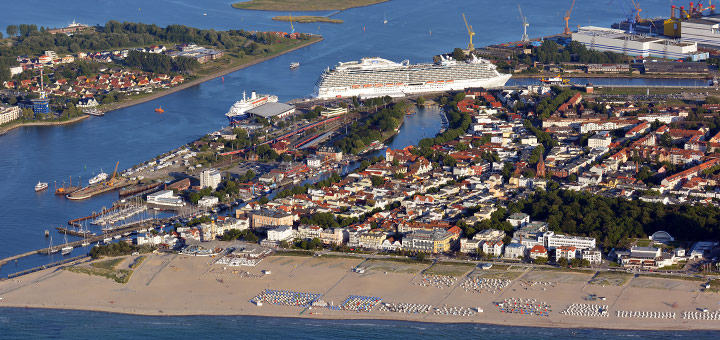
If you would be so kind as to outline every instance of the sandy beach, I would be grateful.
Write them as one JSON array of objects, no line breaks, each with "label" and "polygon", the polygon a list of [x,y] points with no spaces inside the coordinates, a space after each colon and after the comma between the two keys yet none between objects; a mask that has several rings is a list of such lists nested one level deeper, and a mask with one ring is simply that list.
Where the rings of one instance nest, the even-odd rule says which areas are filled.
[{"label": "sandy beach", "polygon": [[[546,327],[655,330],[720,330],[720,320],[685,319],[683,311],[707,315],[715,313],[720,299],[720,294],[699,292],[699,281],[636,277],[616,282],[603,281],[604,285],[589,283],[594,275],[532,269],[516,266],[494,270],[484,270],[470,266],[410,264],[389,261],[346,258],[277,256],[268,257],[255,267],[224,267],[209,257],[191,257],[173,254],[151,254],[135,271],[128,283],[121,284],[106,278],[71,272],[63,269],[49,269],[13,279],[0,282],[0,307],[74,309],[145,315],[244,315],[333,319],[378,319],[449,323],[453,322]],[[319,294],[322,301],[338,306],[350,296],[378,297],[383,300],[369,311],[339,310],[321,307],[306,308],[265,302],[259,307],[250,301],[267,289]],[[548,316],[502,312],[494,303],[503,302],[507,310],[511,301],[543,305]],[[573,305],[607,305],[607,316],[564,315],[564,310]],[[427,305],[427,313],[392,312],[383,307],[385,303],[400,304]],[[617,317],[618,311],[645,312],[647,317]],[[128,256],[115,268],[128,268],[138,256]],[[675,313],[673,318],[652,317],[651,312]],[[586,301],[588,294],[596,294],[606,300]],[[465,315],[437,315],[443,311],[457,311]],[[364,273],[353,272],[350,268],[359,267],[365,269]],[[709,313],[700,312],[702,308],[711,309]],[[476,282],[492,283],[483,287]]]}]

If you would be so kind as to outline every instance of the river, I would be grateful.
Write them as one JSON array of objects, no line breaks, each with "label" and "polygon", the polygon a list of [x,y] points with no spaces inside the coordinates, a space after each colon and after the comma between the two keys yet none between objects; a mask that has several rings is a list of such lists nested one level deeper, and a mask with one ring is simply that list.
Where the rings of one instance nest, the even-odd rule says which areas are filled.
[{"label": "river", "polygon": [[[150,102],[110,112],[105,117],[93,117],[69,126],[25,127],[13,130],[0,138],[0,212],[1,217],[0,258],[48,245],[42,231],[66,224],[69,219],[89,214],[111,204],[118,196],[114,192],[84,201],[70,201],[53,195],[51,190],[36,194],[32,187],[39,181],[61,184],[72,176],[75,183],[80,175],[84,182],[101,170],[111,172],[116,162],[124,169],[193,140],[226,124],[224,114],[244,90],[276,94],[284,101],[309,95],[318,76],[323,69],[340,61],[355,60],[367,56],[379,56],[398,61],[408,59],[414,62],[430,61],[433,55],[467,45],[467,37],[460,13],[465,12],[477,33],[473,41],[478,46],[515,40],[523,33],[514,2],[454,2],[394,0],[387,3],[339,12],[333,16],[346,22],[340,25],[296,24],[297,31],[323,34],[323,42],[225,76],[225,80],[216,79]],[[165,25],[177,23],[203,28],[261,30],[288,30],[290,24],[269,20],[278,13],[262,11],[243,11],[231,9],[228,1],[202,1],[175,0],[139,1],[80,0],[69,2],[53,2],[30,0],[3,3],[4,12],[14,14],[0,17],[0,28],[10,24],[31,23],[47,27],[64,26],[73,20],[88,24],[102,24],[108,20],[135,21]],[[530,22],[529,35],[540,36],[555,33],[561,29],[563,8],[555,8],[555,1],[526,1],[520,1]],[[575,7],[571,24],[590,24],[606,26],[622,17],[618,6],[606,3],[580,0]],[[422,112],[408,119],[390,145],[394,148],[404,147],[424,137],[433,135],[441,125]],[[643,13],[651,16],[665,14],[665,1],[644,1]],[[292,71],[287,67],[292,60],[301,62],[300,70]],[[37,265],[48,259],[39,258],[17,266]],[[165,109],[165,114],[157,114],[152,110],[160,105]],[[0,270],[0,276],[12,269],[10,265]],[[55,233],[56,243],[63,238]],[[382,24],[385,14],[389,22]]]}]

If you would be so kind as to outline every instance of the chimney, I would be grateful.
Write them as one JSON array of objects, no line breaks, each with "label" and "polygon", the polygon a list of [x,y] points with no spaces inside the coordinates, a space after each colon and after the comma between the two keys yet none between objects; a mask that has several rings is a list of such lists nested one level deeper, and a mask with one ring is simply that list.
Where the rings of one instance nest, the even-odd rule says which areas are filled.
[{"label": "chimney", "polygon": [[253,90],[251,93],[251,98],[252,100],[257,99],[257,96],[256,91]]}]

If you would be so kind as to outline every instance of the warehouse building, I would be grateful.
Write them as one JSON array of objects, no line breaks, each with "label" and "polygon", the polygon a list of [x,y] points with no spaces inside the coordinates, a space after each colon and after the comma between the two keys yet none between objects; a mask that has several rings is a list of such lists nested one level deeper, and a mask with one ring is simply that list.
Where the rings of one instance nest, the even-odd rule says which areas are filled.
[{"label": "warehouse building", "polygon": [[720,46],[720,17],[712,16],[714,17],[704,17],[700,19],[693,18],[682,22],[680,36],[682,41],[695,43],[703,45]]},{"label": "warehouse building", "polygon": [[295,107],[292,105],[281,103],[274,102],[270,102],[249,110],[246,112],[250,115],[254,117],[260,117],[265,118],[271,121],[274,120],[282,119],[286,117],[295,112]]},{"label": "warehouse building", "polygon": [[572,40],[580,42],[589,49],[600,51],[608,51],[625,54],[633,56],[654,57],[673,59],[681,59],[690,57],[697,53],[697,43],[686,41],[678,41],[654,37],[630,34],[622,30],[605,28],[591,26],[579,27],[578,32],[572,33]]}]

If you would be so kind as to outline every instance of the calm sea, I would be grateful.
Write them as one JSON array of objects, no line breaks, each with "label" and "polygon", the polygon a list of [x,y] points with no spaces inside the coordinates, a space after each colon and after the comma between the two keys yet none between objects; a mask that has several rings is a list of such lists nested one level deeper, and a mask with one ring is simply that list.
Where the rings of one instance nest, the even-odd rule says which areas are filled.
[{"label": "calm sea", "polygon": [[420,338],[425,339],[479,339],[508,340],[528,339],[541,340],[582,338],[588,340],[627,339],[685,339],[702,340],[717,339],[720,333],[703,331],[681,332],[627,331],[583,329],[561,329],[499,326],[479,324],[437,324],[413,322],[369,320],[350,320],[338,321],[236,316],[196,316],[166,317],[121,315],[93,312],[17,309],[0,309],[0,339],[146,339],[159,338],[188,339],[379,339],[387,340]]},{"label": "calm sea", "polygon": [[[246,90],[277,94],[282,101],[308,96],[322,70],[337,63],[369,56],[379,56],[397,61],[426,62],[434,55],[467,45],[467,36],[461,13],[465,13],[476,32],[474,43],[478,46],[520,39],[522,28],[515,1],[443,1],[393,0],[379,5],[338,12],[321,12],[313,14],[332,14],[346,23],[339,25],[295,24],[298,31],[323,34],[324,42],[225,76],[225,81],[214,80],[151,102],[119,110],[66,127],[27,127],[14,130],[0,138],[0,258],[48,245],[42,231],[65,224],[68,219],[86,215],[112,203],[118,197],[111,193],[86,201],[72,202],[47,192],[36,194],[32,187],[39,181],[61,184],[72,176],[74,184],[80,176],[84,182],[102,169],[108,173],[118,160],[121,170],[188,142],[226,124],[224,113]],[[512,339],[523,338],[546,339],[583,337],[589,339],[623,338],[656,339],[678,338],[715,339],[719,334],[704,332],[661,333],[578,330],[523,328],[477,325],[442,325],[401,322],[369,321],[322,321],[244,317],[144,317],[73,311],[0,309],[0,339],[55,338],[79,339],[198,338],[337,338],[402,339],[411,337],[434,338],[438,337]],[[182,24],[203,28],[289,31],[289,24],[270,20],[272,16],[285,13],[232,10],[228,0],[128,0],[124,1],[94,0],[53,1],[3,1],[3,12],[13,14],[0,16],[0,29],[10,24],[31,23],[47,27],[64,26],[73,21],[93,25],[112,20],[141,22],[161,25]],[[521,4],[530,24],[528,33],[533,37],[553,34],[562,30],[562,15],[571,1],[521,0]],[[624,17],[616,0],[577,0],[570,24],[606,26]],[[425,117],[431,122],[409,121],[391,146],[402,147],[434,133],[439,127],[436,114],[418,114],[414,119]],[[642,1],[644,17],[667,15],[669,4],[666,0]],[[49,262],[51,258],[35,256],[0,269],[0,277],[9,272]],[[298,71],[289,71],[288,66],[293,60],[302,63]],[[152,111],[158,105],[167,110],[161,116]],[[55,233],[56,244],[63,237]]]}]

